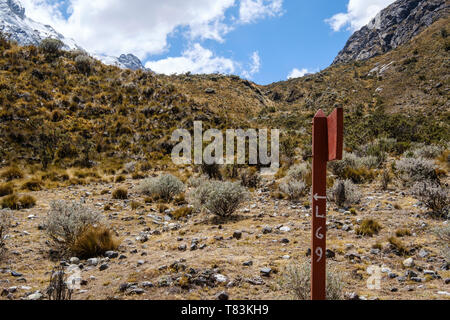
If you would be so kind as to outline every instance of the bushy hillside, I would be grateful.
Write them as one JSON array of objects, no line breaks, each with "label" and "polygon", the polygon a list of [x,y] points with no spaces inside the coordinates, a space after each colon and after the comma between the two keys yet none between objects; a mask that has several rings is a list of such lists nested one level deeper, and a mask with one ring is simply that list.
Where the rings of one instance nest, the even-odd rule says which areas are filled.
[{"label": "bushy hillside", "polygon": [[0,45],[0,146],[3,165],[15,164],[66,167],[77,166],[86,167],[98,163],[105,167],[133,160],[155,162],[167,158],[171,150],[170,135],[175,128],[192,128],[193,120],[203,120],[208,125],[218,128],[274,127],[282,129],[283,153],[293,155],[296,148],[303,148],[303,155],[307,155],[310,142],[310,121],[319,107],[329,111],[338,104],[346,109],[346,145],[348,149],[356,149],[379,137],[396,138],[402,152],[413,142],[439,143],[444,144],[449,141],[449,55],[448,18],[439,21],[418,36],[413,41],[386,54],[369,60],[331,67],[313,75],[265,86],[260,86],[235,76],[213,75],[194,75],[164,76],[141,70],[132,71],[106,66],[77,52],[48,52],[42,47],[20,47],[3,39]]}]

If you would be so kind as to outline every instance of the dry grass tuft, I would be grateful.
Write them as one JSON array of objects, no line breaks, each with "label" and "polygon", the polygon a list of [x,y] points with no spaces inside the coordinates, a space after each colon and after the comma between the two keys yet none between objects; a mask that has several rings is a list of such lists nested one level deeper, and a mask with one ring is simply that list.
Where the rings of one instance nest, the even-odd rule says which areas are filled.
[{"label": "dry grass tuft", "polygon": [[70,251],[78,257],[84,259],[86,259],[103,255],[106,251],[117,250],[119,245],[119,241],[114,237],[113,232],[109,229],[103,226],[93,227],[89,227],[80,234],[70,248]]}]

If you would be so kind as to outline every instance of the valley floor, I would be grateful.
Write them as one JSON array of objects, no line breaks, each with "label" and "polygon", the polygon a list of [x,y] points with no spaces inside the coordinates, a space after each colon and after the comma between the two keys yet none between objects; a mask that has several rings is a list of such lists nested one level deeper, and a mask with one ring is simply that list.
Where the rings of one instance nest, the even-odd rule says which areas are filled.
[{"label": "valley floor", "polygon": [[[60,262],[50,260],[46,234],[38,229],[46,215],[50,201],[55,199],[76,200],[83,199],[87,205],[100,211],[109,203],[112,209],[103,213],[122,241],[117,258],[99,258],[98,265],[90,265],[84,260],[81,275],[83,282],[81,289],[74,292],[73,299],[216,299],[217,295],[225,290],[233,300],[290,299],[291,295],[283,286],[285,268],[294,261],[306,262],[310,239],[310,210],[302,205],[282,200],[274,200],[264,188],[254,191],[251,200],[243,205],[235,218],[220,225],[215,223],[211,217],[203,214],[194,216],[183,222],[173,220],[157,210],[157,205],[150,204],[132,211],[129,202],[136,200],[143,203],[143,198],[134,191],[136,180],[127,180],[120,185],[130,190],[129,200],[112,200],[110,193],[102,194],[104,190],[112,190],[119,185],[110,183],[69,187],[32,193],[38,200],[36,208],[14,212],[15,226],[11,231],[7,244],[9,249],[7,259],[0,263],[0,289],[3,293],[1,299],[21,299],[38,290],[45,293],[52,269]],[[426,217],[426,210],[417,205],[418,201],[400,191],[382,193],[366,186],[363,191],[364,196],[355,214],[329,206],[328,245],[331,263],[344,273],[344,290],[347,294],[356,293],[361,297],[369,299],[450,299],[450,271],[442,269],[444,262],[434,229],[445,222]],[[363,218],[374,218],[384,228],[374,237],[358,237],[354,230]],[[412,234],[400,239],[410,251],[410,256],[397,256],[390,248],[388,238],[395,235],[396,229],[409,229]],[[381,290],[369,290],[366,283],[369,276],[366,268],[372,265],[382,266]],[[422,282],[408,280],[400,281],[408,270],[413,271]],[[402,262],[410,257],[414,259],[415,267],[406,268]],[[424,273],[425,269],[435,271],[438,277],[433,277]],[[262,268],[271,268],[269,277],[261,273]],[[389,278],[394,274],[401,278]]]}]

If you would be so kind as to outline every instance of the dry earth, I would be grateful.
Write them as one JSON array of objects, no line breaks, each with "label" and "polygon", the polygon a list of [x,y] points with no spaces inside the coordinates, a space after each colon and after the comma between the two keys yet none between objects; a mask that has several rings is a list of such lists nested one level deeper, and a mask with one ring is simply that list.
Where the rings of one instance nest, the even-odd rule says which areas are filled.
[{"label": "dry earth", "polygon": [[[57,199],[76,200],[82,199],[89,206],[103,212],[122,241],[117,258],[99,258],[96,267],[83,260],[81,290],[76,290],[72,299],[215,299],[220,292],[226,291],[232,299],[290,299],[290,293],[283,288],[284,268],[294,261],[305,262],[310,239],[310,208],[287,201],[272,199],[266,187],[253,192],[251,200],[243,205],[234,220],[218,224],[205,214],[200,214],[183,221],[173,221],[164,213],[159,213],[157,204],[148,204],[136,210],[130,208],[132,199],[144,203],[143,198],[134,191],[136,180],[127,180],[120,184],[100,183],[41,191],[32,193],[38,200],[36,208],[14,212],[15,225],[7,242],[9,248],[7,259],[0,263],[0,289],[3,293],[1,299],[23,299],[39,289],[44,294],[52,269],[60,263],[49,258],[48,238],[39,227],[47,213],[50,201]],[[442,269],[444,263],[434,229],[445,222],[428,217],[424,208],[405,191],[378,192],[372,185],[362,189],[364,195],[355,216],[330,204],[328,226],[328,247],[332,252],[331,263],[344,273],[344,289],[347,294],[356,293],[361,297],[368,299],[450,299],[450,271]],[[394,235],[396,229],[408,228],[412,235],[400,239],[412,253],[408,256],[398,256],[389,249],[388,238]],[[375,237],[358,237],[354,230],[363,218],[373,218],[384,227]],[[369,276],[366,269],[372,265],[383,267],[382,290],[368,290],[366,283]],[[125,187],[130,191],[129,201],[112,200],[111,192],[102,195],[103,190],[113,190],[119,186]],[[423,282],[390,278],[389,273],[404,276],[408,270],[414,271]],[[415,262],[415,267],[405,268],[402,261],[411,256]],[[261,268],[271,267],[270,277],[261,274]],[[425,274],[424,270],[436,271],[437,279]],[[233,237],[236,231],[242,232],[241,240]],[[112,211],[102,211],[106,204],[111,204]],[[382,250],[372,249],[375,244],[382,244]],[[107,270],[100,271],[100,265],[107,265]],[[193,240],[196,246],[190,251]]]}]

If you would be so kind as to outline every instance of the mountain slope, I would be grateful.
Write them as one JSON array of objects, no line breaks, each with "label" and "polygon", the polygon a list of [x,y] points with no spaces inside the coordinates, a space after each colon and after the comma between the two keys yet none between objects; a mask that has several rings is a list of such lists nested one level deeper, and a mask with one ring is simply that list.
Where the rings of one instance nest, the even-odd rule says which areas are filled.
[{"label": "mountain slope", "polygon": [[448,0],[399,0],[394,3],[379,13],[369,24],[353,34],[343,49],[334,60],[333,64],[338,64],[364,60],[388,52],[409,41],[439,19],[448,15],[450,11],[450,4]]},{"label": "mountain slope", "polygon": [[[57,39],[65,43],[64,50],[83,50],[74,40],[65,37],[50,26],[34,21],[26,16],[25,9],[19,0],[0,0],[0,32],[9,36],[10,39],[16,41],[21,45],[38,45],[43,39],[50,38]],[[118,58],[104,55],[93,55],[107,65],[113,65],[125,69],[130,69],[135,70],[144,68],[140,60],[135,56],[131,54],[126,55],[122,55]]]}]

